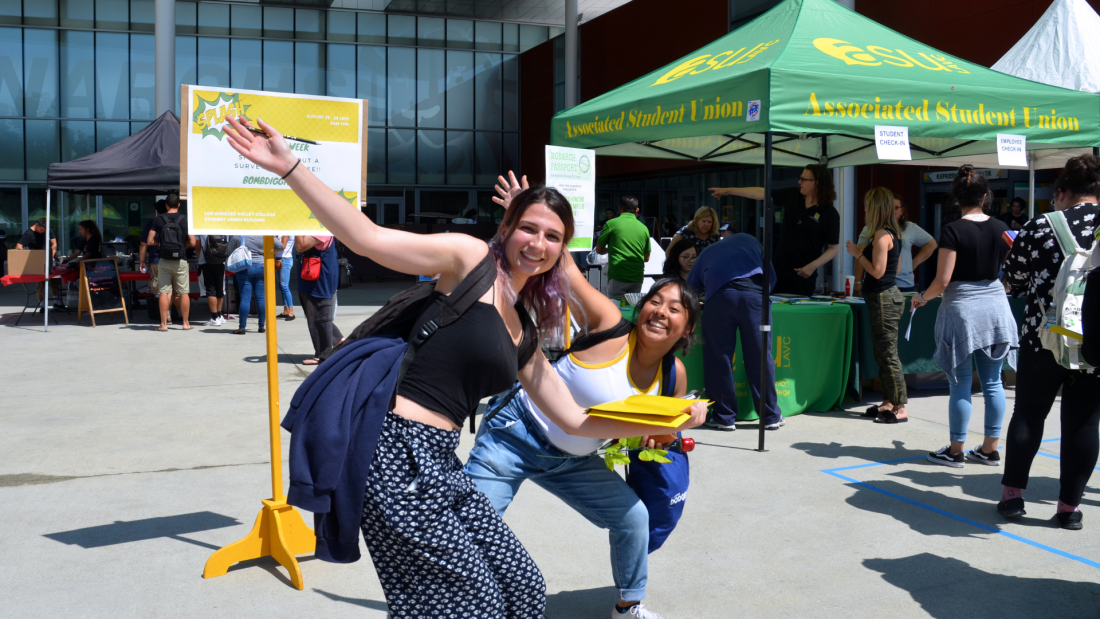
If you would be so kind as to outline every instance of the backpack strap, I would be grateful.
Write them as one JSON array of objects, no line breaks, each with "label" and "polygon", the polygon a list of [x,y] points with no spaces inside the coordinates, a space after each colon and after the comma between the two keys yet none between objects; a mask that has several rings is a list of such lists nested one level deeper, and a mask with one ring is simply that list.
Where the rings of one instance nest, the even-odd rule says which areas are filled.
[{"label": "backpack strap", "polygon": [[663,357],[661,366],[662,376],[665,380],[662,386],[662,395],[670,397],[674,397],[675,387],[677,379],[676,373],[675,354],[671,351]]},{"label": "backpack strap", "polygon": [[627,335],[633,330],[634,325],[624,318],[616,325],[610,329],[592,333],[587,333],[577,338],[570,347],[563,352],[563,356],[576,352],[584,351],[611,339]]},{"label": "backpack strap", "polygon": [[1070,229],[1063,213],[1059,211],[1052,211],[1047,214],[1047,218],[1055,234],[1056,239],[1059,244],[1063,257],[1068,259],[1072,253],[1083,253],[1084,251],[1077,242],[1075,237]]}]

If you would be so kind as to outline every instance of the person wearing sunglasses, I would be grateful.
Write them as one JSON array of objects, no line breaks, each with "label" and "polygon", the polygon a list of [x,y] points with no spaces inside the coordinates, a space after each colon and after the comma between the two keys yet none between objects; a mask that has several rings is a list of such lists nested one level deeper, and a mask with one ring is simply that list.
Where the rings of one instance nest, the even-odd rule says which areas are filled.
[{"label": "person wearing sunglasses", "polygon": [[[802,200],[785,205],[778,249],[774,255],[777,281],[773,293],[806,296],[813,295],[817,287],[817,270],[836,256],[839,248],[840,230],[840,215],[833,205],[836,195],[830,171],[823,165],[811,164],[803,169],[798,180]],[[766,192],[760,187],[709,188],[714,197],[734,196],[763,201]]]},{"label": "person wearing sunglasses", "polygon": [[[931,235],[915,223],[908,221],[905,215],[905,208],[901,197],[895,195],[893,199],[895,217],[901,231],[901,257],[895,281],[900,292],[916,292],[914,270],[929,259],[938,247],[937,243]],[[854,266],[856,294],[861,296],[864,267],[857,261]],[[870,227],[864,226],[856,243],[861,250],[871,243]],[[917,247],[919,251],[915,256],[912,252],[912,247]]]}]

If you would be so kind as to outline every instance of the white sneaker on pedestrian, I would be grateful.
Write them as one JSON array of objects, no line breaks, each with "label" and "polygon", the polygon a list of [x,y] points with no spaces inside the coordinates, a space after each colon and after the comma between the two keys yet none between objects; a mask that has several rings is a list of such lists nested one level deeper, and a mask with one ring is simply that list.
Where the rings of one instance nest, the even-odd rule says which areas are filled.
[{"label": "white sneaker on pedestrian", "polygon": [[950,454],[950,444],[939,450],[928,454],[927,459],[932,462],[938,464],[954,468],[964,468],[965,464],[965,458],[962,452],[955,454]]},{"label": "white sneaker on pedestrian", "polygon": [[775,423],[765,425],[765,430],[773,431],[785,426],[785,421],[786,420],[782,419]]},{"label": "white sneaker on pedestrian", "polygon": [[209,327],[218,325],[217,318],[213,318],[203,323],[203,326],[207,326]]},{"label": "white sneaker on pedestrian", "polygon": [[225,321],[224,317],[220,315],[215,318],[216,321],[215,326],[220,326],[224,325]]},{"label": "white sneaker on pedestrian", "polygon": [[732,432],[737,430],[736,425],[724,425],[717,422],[712,421],[708,420],[703,423],[703,427],[725,432]]},{"label": "white sneaker on pedestrian", "polygon": [[663,619],[660,615],[646,608],[644,604],[640,602],[621,612],[618,606],[613,607],[611,614],[612,619]]}]

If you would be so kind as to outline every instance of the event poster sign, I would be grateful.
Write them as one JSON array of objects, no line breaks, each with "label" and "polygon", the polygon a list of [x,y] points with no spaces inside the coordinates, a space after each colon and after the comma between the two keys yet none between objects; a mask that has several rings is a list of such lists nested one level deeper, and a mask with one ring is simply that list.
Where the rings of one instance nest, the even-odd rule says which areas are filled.
[{"label": "event poster sign", "polygon": [[261,118],[284,135],[307,139],[317,144],[288,140],[291,149],[301,162],[353,208],[357,208],[365,191],[364,124],[367,103],[363,100],[184,85],[182,89],[183,119],[181,142],[184,181],[188,203],[188,223],[190,232],[196,234],[242,234],[265,235],[300,234],[326,235],[327,231],[278,174],[267,172],[237,153],[228,143],[225,132],[232,130],[225,118],[230,115],[254,121]]},{"label": "event poster sign", "polygon": [[575,232],[568,248],[572,250],[590,250],[593,246],[593,236],[595,216],[595,152],[591,150],[546,145],[546,186],[555,188],[565,196],[572,205],[575,225]]}]

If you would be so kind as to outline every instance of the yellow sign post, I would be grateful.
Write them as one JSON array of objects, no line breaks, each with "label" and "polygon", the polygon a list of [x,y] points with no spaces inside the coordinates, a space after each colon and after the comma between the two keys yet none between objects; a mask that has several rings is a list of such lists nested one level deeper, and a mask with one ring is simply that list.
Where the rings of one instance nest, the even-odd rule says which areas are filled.
[{"label": "yellow sign post", "polygon": [[312,530],[306,526],[300,514],[287,503],[283,492],[278,377],[277,323],[275,313],[274,238],[267,235],[264,239],[264,273],[265,311],[268,319],[266,333],[269,422],[271,454],[272,498],[262,500],[263,506],[250,533],[242,539],[218,550],[206,562],[202,577],[210,578],[226,574],[229,567],[235,563],[271,555],[287,570],[292,583],[299,591],[304,588],[301,571],[295,556],[314,552],[316,540]]}]

